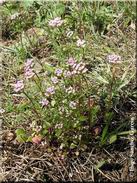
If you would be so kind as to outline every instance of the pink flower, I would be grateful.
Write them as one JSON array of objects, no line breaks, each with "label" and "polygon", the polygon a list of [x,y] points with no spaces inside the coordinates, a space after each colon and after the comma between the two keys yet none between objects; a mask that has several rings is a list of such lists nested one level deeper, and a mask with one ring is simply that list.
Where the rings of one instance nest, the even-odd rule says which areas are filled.
[{"label": "pink flower", "polygon": [[81,64],[78,68],[78,71],[82,71],[85,67],[85,64]]},{"label": "pink flower", "polygon": [[76,62],[76,60],[72,57],[69,58],[67,63],[69,64],[67,65],[73,66]]},{"label": "pink flower", "polygon": [[71,109],[76,109],[76,107],[77,103],[73,101],[71,101],[69,105],[69,107],[73,108]]},{"label": "pink flower", "polygon": [[82,64],[80,63],[79,63],[75,66],[75,70],[79,70],[79,69]]},{"label": "pink flower", "polygon": [[42,107],[47,106],[48,106],[49,102],[48,100],[44,98],[44,100],[43,98],[40,102],[41,105],[42,103]]},{"label": "pink flower", "polygon": [[53,95],[55,93],[55,89],[53,85],[52,87],[48,87],[45,94],[47,96]]},{"label": "pink flower", "polygon": [[58,82],[58,78],[56,77],[52,77],[51,80],[54,84],[57,84]]},{"label": "pink flower", "polygon": [[23,80],[21,80],[17,81],[14,85],[13,83],[14,89],[14,91],[17,92],[23,89],[24,87],[24,85]]},{"label": "pink flower", "polygon": [[27,59],[26,63],[25,61],[24,73],[26,78],[28,79],[33,77],[34,75],[34,73],[32,69],[33,65],[33,59]]},{"label": "pink flower", "polygon": [[72,75],[73,74],[69,71],[64,71],[64,77],[71,77]]},{"label": "pink flower", "polygon": [[78,39],[77,42],[77,46],[80,47],[85,47],[85,40]]},{"label": "pink flower", "polygon": [[76,63],[72,66],[73,70],[77,65]]},{"label": "pink flower", "polygon": [[33,65],[33,59],[27,59],[27,61],[25,63],[25,70],[26,70],[30,69]]},{"label": "pink flower", "polygon": [[49,21],[49,26],[54,27],[60,27],[64,22],[64,20],[61,20],[61,17],[57,17],[54,19]]},{"label": "pink flower", "polygon": [[78,74],[84,73],[88,71],[88,69],[84,66],[86,66],[85,63],[79,62],[81,63],[75,64],[73,65],[73,69],[72,73],[73,75]]},{"label": "pink flower", "polygon": [[61,76],[63,71],[61,71],[63,70],[59,68],[55,70],[55,74],[58,76]]},{"label": "pink flower", "polygon": [[0,4],[2,4],[7,0],[0,0]]},{"label": "pink flower", "polygon": [[34,73],[32,69],[29,69],[25,71],[25,77],[28,79],[33,77],[35,73]]},{"label": "pink flower", "polygon": [[76,72],[78,71],[74,70],[72,71],[72,75],[74,75],[78,73]]},{"label": "pink flower", "polygon": [[121,63],[121,57],[119,55],[111,54],[107,56],[107,59],[109,63],[115,63],[116,64],[117,63]]}]

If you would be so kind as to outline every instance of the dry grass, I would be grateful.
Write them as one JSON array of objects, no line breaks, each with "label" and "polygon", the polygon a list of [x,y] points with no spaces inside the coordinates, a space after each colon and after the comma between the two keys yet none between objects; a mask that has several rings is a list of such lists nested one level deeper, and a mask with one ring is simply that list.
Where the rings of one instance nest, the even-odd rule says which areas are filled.
[{"label": "dry grass", "polygon": [[[16,139],[10,138],[7,140],[3,140],[3,154],[2,158],[1,179],[4,181],[27,181],[31,182],[38,181],[52,181],[56,182],[63,181],[76,181],[80,182],[84,181],[88,182],[88,181],[92,182],[97,181],[110,181],[114,182],[121,181],[131,181],[136,180],[136,177],[131,178],[128,171],[130,164],[129,158],[130,148],[129,144],[125,144],[125,140],[119,141],[119,148],[114,145],[111,149],[105,148],[99,149],[92,146],[90,152],[83,152],[76,156],[62,156],[62,152],[57,149],[50,149],[43,145],[33,145],[32,143],[28,143],[20,144],[16,142]],[[105,159],[105,163],[99,166],[100,162],[103,162]],[[121,145],[123,147],[120,149]],[[6,134],[6,132],[2,135]]]}]

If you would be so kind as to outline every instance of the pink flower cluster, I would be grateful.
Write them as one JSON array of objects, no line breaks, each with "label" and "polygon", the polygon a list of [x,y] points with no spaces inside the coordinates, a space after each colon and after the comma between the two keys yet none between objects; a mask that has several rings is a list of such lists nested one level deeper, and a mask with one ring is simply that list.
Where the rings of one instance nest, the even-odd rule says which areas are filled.
[{"label": "pink flower cluster", "polygon": [[64,77],[67,78],[71,77],[72,76],[72,72],[65,70],[63,74]]},{"label": "pink flower cluster", "polygon": [[69,64],[67,65],[73,66],[76,62],[76,60],[72,57],[69,58],[67,63]]},{"label": "pink flower cluster", "polygon": [[119,55],[113,54],[111,54],[107,56],[107,59],[109,63],[115,63],[113,64],[120,63],[121,63],[121,57]]},{"label": "pink flower cluster", "polygon": [[86,66],[85,63],[79,62],[81,63],[75,64],[74,64],[72,68],[75,70],[73,70],[74,74],[78,74],[82,73],[82,74],[87,72],[89,70],[84,66]]},{"label": "pink flower cluster", "polygon": [[54,86],[50,86],[52,87],[48,87],[46,91],[45,95],[48,97],[54,94],[55,94],[55,90]]},{"label": "pink flower cluster", "polygon": [[79,62],[81,63],[77,63],[77,61],[72,57],[70,57],[67,62],[68,66],[70,66],[70,70],[69,71],[65,70],[63,75],[65,76],[63,77],[70,77],[74,75],[81,74],[82,73],[83,74],[87,72],[88,70],[86,67],[85,63]]},{"label": "pink flower cluster", "polygon": [[17,81],[14,85],[13,83],[14,89],[15,90],[13,91],[18,92],[24,88],[24,84],[23,80],[21,80]]},{"label": "pink flower cluster", "polygon": [[0,0],[0,5],[4,3],[6,0]]},{"label": "pink flower cluster", "polygon": [[62,75],[63,71],[61,68],[59,68],[55,70],[55,74],[60,77]]},{"label": "pink flower cluster", "polygon": [[[52,87],[48,87],[46,90],[45,95],[47,97],[53,96],[51,95],[55,94],[55,90],[54,86],[50,86]],[[45,98],[44,98],[39,102],[42,106],[43,107],[50,105],[49,104],[49,100],[48,100]]]},{"label": "pink flower cluster", "polygon": [[[47,88],[45,94],[46,97],[51,97],[54,93],[55,95],[55,87],[53,86],[51,86]],[[48,106],[49,102],[50,101],[45,98],[41,100],[40,103],[41,105],[42,103],[42,107]],[[58,78],[56,77],[52,77],[51,80],[53,84],[57,84],[58,82]]]},{"label": "pink flower cluster", "polygon": [[[32,68],[34,64],[33,61],[33,59],[27,59],[27,61],[25,63],[24,70],[24,74],[26,79],[30,78],[34,76],[34,73]],[[24,88],[24,84],[23,80],[21,80],[17,81],[14,85],[13,83],[14,89],[15,90],[13,91],[18,92]]]},{"label": "pink flower cluster", "polygon": [[33,59],[27,59],[25,63],[25,70],[27,70],[31,67],[33,66]]},{"label": "pink flower cluster", "polygon": [[64,20],[61,20],[61,17],[57,17],[54,19],[49,21],[49,26],[54,27],[60,27],[64,22]]},{"label": "pink flower cluster", "polygon": [[83,73],[86,73],[88,70],[86,67],[85,63],[79,62],[81,63],[76,63],[76,60],[72,58],[69,58],[68,63],[71,67],[72,69],[72,73],[71,71],[72,75]]},{"label": "pink flower cluster", "polygon": [[52,77],[51,80],[53,83],[53,84],[57,84],[58,82],[58,78],[56,77]]},{"label": "pink flower cluster", "polygon": [[25,64],[24,70],[25,78],[27,78],[28,79],[33,77],[34,75],[33,69],[32,68],[34,64],[33,63],[33,59],[27,59],[26,63]]},{"label": "pink flower cluster", "polygon": [[46,98],[45,98],[41,100],[40,103],[42,106],[43,107],[48,106],[49,102]]}]

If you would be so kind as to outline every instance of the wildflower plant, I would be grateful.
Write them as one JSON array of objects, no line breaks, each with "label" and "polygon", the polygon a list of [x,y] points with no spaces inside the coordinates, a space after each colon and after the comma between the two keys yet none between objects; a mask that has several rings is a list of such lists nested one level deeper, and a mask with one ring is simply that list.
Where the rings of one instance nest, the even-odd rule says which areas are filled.
[{"label": "wildflower plant", "polygon": [[[107,57],[107,61],[102,67],[102,71],[106,73],[105,75],[105,79],[100,74],[95,71],[91,73],[88,70],[85,63],[82,60],[78,61],[75,57],[70,57],[65,60],[66,64],[56,68],[52,67],[52,71],[50,75],[46,74],[39,76],[36,74],[33,78],[29,77],[33,80],[38,82],[33,82],[33,91],[34,89],[34,83],[37,87],[38,84],[37,90],[32,93],[30,86],[29,91],[26,87],[30,81],[26,77],[22,80],[17,81],[14,85],[14,91],[17,93],[22,91],[30,102],[32,110],[36,115],[39,119],[41,128],[39,131],[35,126],[32,130],[33,132],[31,138],[29,137],[25,140],[30,140],[35,143],[40,143],[45,136],[49,144],[55,144],[55,140],[57,146],[63,145],[64,148],[75,148],[79,145],[80,147],[88,142],[84,140],[88,138],[90,139],[93,134],[91,132],[92,129],[97,122],[97,117],[101,109],[98,104],[98,100],[100,96],[105,94],[105,108],[104,112],[106,123],[106,125],[102,131],[101,144],[105,143],[107,137],[107,130],[114,114],[110,111],[114,105],[113,102],[113,98],[119,95],[119,90],[122,86],[119,67],[120,69],[122,62],[120,56],[114,55],[107,56]],[[34,66],[33,60],[31,59],[24,63],[25,72],[30,69]],[[97,86],[93,87],[94,83],[100,81],[103,85],[103,92]],[[91,81],[90,76],[91,74],[93,82]]]},{"label": "wildflower plant", "polygon": [[[120,56],[115,54],[111,54],[107,56],[105,63],[101,65],[99,71],[94,70],[93,72],[89,71],[87,65],[88,65],[82,57],[76,58],[72,56],[65,58],[64,62],[60,62],[55,66],[50,64],[46,68],[46,64],[42,63],[43,73],[37,72],[37,68],[35,66],[34,59],[27,59],[23,65],[24,71],[24,76],[23,80],[18,80],[14,85],[13,91],[17,93],[19,92],[23,94],[30,104],[29,108],[33,111],[38,120],[32,129],[31,136],[25,137],[25,141],[31,141],[37,144],[41,143],[42,139],[46,138],[48,144],[66,148],[72,148],[82,147],[90,141],[94,135],[92,131],[98,122],[98,116],[102,109],[99,104],[99,100],[100,96],[105,96],[104,122],[107,124],[102,128],[98,126],[98,134],[100,134],[100,141],[101,145],[105,144],[107,139],[111,137],[108,133],[109,126],[113,117],[112,107],[116,104],[113,103],[114,98],[118,98],[120,90],[123,86],[123,79],[126,73],[122,77],[120,69],[123,62]],[[79,54],[83,56],[83,50],[85,46],[85,41],[79,39],[75,45],[79,50]],[[40,130],[36,127],[40,125]]]},{"label": "wildflower plant", "polygon": [[[77,135],[82,137],[82,133],[85,133],[83,126],[83,121],[89,121],[87,125],[90,132],[90,126],[95,123],[94,119],[90,121],[90,117],[85,115],[86,112],[90,112],[91,109],[88,103],[88,97],[90,97],[90,92],[89,90],[90,84],[87,77],[88,70],[85,63],[83,61],[79,61],[72,57],[65,60],[66,64],[61,67],[54,68],[51,66],[53,70],[49,76],[45,74],[44,75],[34,74],[36,72],[33,67],[35,62],[31,59],[27,59],[24,65],[24,70],[25,76],[27,72],[33,69],[33,75],[30,74],[31,77],[25,77],[24,76],[24,80],[17,81],[14,85],[13,91],[17,93],[19,92],[24,94],[26,98],[30,103],[30,107],[35,114],[39,119],[41,127],[41,131],[33,130],[36,128],[32,128],[33,134],[32,138],[28,137],[27,141],[28,140],[32,139],[33,142],[37,142],[40,138],[36,139],[37,135],[41,135],[42,138],[46,137],[51,144],[55,138],[59,146],[62,142],[64,147],[71,147],[69,146],[76,147],[79,143],[79,137],[76,138]],[[31,82],[33,84],[31,87]],[[34,85],[36,86],[34,90]]]},{"label": "wildflower plant", "polygon": [[[76,2],[72,3],[72,10],[65,15],[65,5],[55,4],[49,2],[49,6],[53,11],[45,11],[46,3],[34,13],[34,25],[39,27],[41,34],[36,34],[35,28],[32,38],[27,37],[25,34],[21,35],[21,40],[20,44],[11,48],[13,54],[17,56],[16,62],[19,66],[19,73],[13,72],[12,78],[10,82],[10,90],[13,100],[8,106],[8,111],[18,111],[19,115],[25,115],[24,119],[29,127],[22,129],[16,129],[17,140],[24,143],[29,141],[38,144],[42,144],[45,140],[47,144],[59,147],[60,149],[67,148],[82,148],[94,138],[100,141],[100,145],[104,145],[113,134],[109,133],[109,128],[112,121],[113,120],[114,110],[113,110],[119,101],[122,94],[123,88],[129,84],[135,73],[129,73],[130,67],[127,70],[123,56],[112,52],[103,57],[98,56],[100,60],[98,63],[95,57],[99,51],[94,49],[95,43],[91,45],[92,41],[97,41],[95,33],[97,28],[96,24],[100,19],[100,10],[105,18],[101,17],[101,26],[104,20],[104,27],[106,28],[109,21],[105,15],[103,10],[98,9],[90,16],[92,12],[86,5],[75,8]],[[45,40],[43,49],[47,49],[46,54],[42,59],[39,59],[37,55],[37,49],[41,49],[41,42]],[[21,14],[15,14],[11,17],[13,24],[13,28],[21,19]],[[35,46],[37,42],[37,47],[35,55],[34,55],[30,48]],[[16,95],[20,98],[16,101],[13,99]],[[92,32],[94,36],[89,36],[87,32]],[[106,30],[98,30],[99,34]],[[93,21],[93,26],[91,26],[91,17]],[[103,118],[102,123],[100,123],[100,118]],[[17,119],[17,120],[22,122],[22,118]],[[21,28],[25,26],[22,22]],[[20,32],[20,30],[16,30],[16,32]],[[25,37],[25,41],[23,40],[23,36]],[[1,113],[4,113],[1,108]]]},{"label": "wildflower plant", "polygon": [[[109,127],[113,119],[115,108],[116,106],[120,101],[121,96],[123,88],[128,85],[135,75],[135,70],[131,67],[133,67],[132,63],[128,68],[127,67],[124,71],[124,62],[120,56],[115,54],[110,54],[106,56],[105,64],[101,64],[99,69],[96,70],[92,73],[94,78],[96,78],[96,81],[101,88],[98,91],[99,98],[102,100],[103,98],[103,112],[105,125],[103,130],[102,133],[101,141],[101,145],[103,145],[111,138],[111,134],[113,138],[114,132],[110,133],[109,132]],[[132,68],[133,72],[129,74],[128,71]],[[116,136],[117,132],[115,135]]]}]

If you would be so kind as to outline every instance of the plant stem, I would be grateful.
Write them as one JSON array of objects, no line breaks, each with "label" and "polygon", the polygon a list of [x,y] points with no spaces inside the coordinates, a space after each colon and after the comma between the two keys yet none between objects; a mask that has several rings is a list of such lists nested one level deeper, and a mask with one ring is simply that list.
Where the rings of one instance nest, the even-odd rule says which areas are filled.
[{"label": "plant stem", "polygon": [[33,109],[35,113],[36,113],[39,118],[40,120],[41,118],[41,117],[38,112],[36,108],[35,109],[35,105],[32,98],[25,92],[23,90],[24,95],[29,99],[32,104],[34,108]]},{"label": "plant stem", "polygon": [[110,107],[111,109],[113,95],[112,94],[113,90],[113,86],[115,82],[115,70],[116,72],[115,67],[113,64],[112,71],[112,80],[110,84],[109,93],[109,98],[108,111],[109,111]]}]

